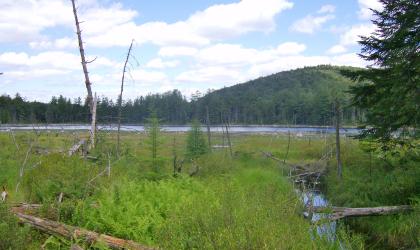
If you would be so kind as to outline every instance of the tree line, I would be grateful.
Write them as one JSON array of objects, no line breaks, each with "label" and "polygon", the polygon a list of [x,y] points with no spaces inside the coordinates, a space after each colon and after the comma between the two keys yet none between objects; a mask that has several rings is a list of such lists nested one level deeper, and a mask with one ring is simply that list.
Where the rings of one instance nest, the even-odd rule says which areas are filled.
[{"label": "tree line", "polygon": [[[342,109],[342,120],[344,124],[355,124],[363,118],[362,110],[351,106],[350,97],[346,92],[353,82],[339,74],[342,67],[326,66],[327,65],[282,72],[241,84],[202,94],[198,92],[188,98],[179,91],[175,90],[159,94],[151,94],[130,100],[125,100],[122,105],[122,122],[128,124],[145,124],[153,111],[164,124],[188,124],[194,119],[205,122],[207,118],[207,112],[211,124],[229,123],[234,124],[278,124],[301,125],[332,125],[334,106],[336,98],[340,101]],[[72,99],[62,96],[54,97],[47,103],[32,101],[27,101],[18,94],[13,97],[6,95],[0,96],[0,123],[5,124],[36,123],[89,123],[89,107],[87,101],[81,98]],[[98,98],[97,112],[99,123],[116,123],[118,115],[118,102],[106,97]]]}]

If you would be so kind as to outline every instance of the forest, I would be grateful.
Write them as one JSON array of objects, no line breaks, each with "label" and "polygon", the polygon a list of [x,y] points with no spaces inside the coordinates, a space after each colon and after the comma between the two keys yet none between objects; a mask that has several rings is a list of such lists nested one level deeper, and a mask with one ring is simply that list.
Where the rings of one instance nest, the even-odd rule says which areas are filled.
[{"label": "forest", "polygon": [[[225,120],[232,124],[252,124],[311,125],[332,125],[334,100],[338,98],[343,106],[342,113],[342,121],[348,125],[357,125],[363,118],[362,109],[350,106],[350,95],[346,92],[352,86],[353,82],[339,73],[347,67],[341,67],[323,65],[315,67],[307,67],[291,71],[282,72],[230,87],[212,91],[205,94],[197,93],[189,98],[183,96],[181,92],[175,90],[161,94],[152,94],[125,101],[122,106],[122,122],[126,124],[144,124],[152,112],[156,112],[163,124],[182,125],[190,123],[194,118],[202,121],[206,120],[208,109],[210,124],[222,124]],[[2,124],[39,123],[89,123],[89,111],[86,101],[79,98],[72,100],[63,96],[53,97],[49,103],[32,102],[26,101],[18,93],[13,97],[5,95],[0,97],[0,120]],[[105,97],[99,99],[97,109],[99,123],[116,123],[118,115],[118,102]]]}]

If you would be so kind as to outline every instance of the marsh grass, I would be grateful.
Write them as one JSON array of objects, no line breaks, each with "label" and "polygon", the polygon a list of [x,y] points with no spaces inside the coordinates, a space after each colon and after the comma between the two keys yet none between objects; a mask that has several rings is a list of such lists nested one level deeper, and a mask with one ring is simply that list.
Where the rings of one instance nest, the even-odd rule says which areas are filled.
[{"label": "marsh grass", "polygon": [[[173,177],[173,138],[176,138],[175,150],[181,158],[186,152],[186,133],[162,133],[162,140],[158,150],[161,167],[156,172],[151,161],[145,133],[123,132],[121,136],[121,156],[116,155],[116,133],[99,132],[97,147],[89,154],[99,159],[95,161],[85,160],[77,155],[69,158],[58,153],[46,155],[30,154],[18,192],[13,191],[19,179],[19,171],[31,137],[41,148],[68,149],[79,137],[86,137],[87,133],[53,132],[40,132],[37,137],[31,132],[19,132],[16,136],[20,149],[16,149],[9,135],[0,132],[0,144],[3,149],[0,153],[0,184],[6,184],[11,195],[9,202],[39,202],[56,209],[56,214],[43,213],[46,217],[51,216],[60,221],[123,238],[135,240],[148,245],[171,249],[337,249],[344,244],[349,249],[363,249],[361,237],[356,234],[350,234],[346,226],[338,230],[339,241],[330,242],[313,234],[313,227],[302,216],[302,205],[291,185],[283,175],[279,164],[263,157],[261,151],[269,151],[282,160],[286,154],[288,135],[254,135],[232,134],[233,158],[227,149],[217,149],[198,158],[195,163],[200,167],[197,175],[192,178],[187,175],[193,166],[191,162],[185,161],[180,175]],[[288,163],[315,162],[326,153],[326,146],[331,145],[333,138],[316,135],[302,137],[292,136],[288,158]],[[343,157],[345,178],[358,178],[357,174],[351,175],[353,160],[366,165],[369,161],[361,152],[357,142],[346,138],[343,142]],[[335,202],[355,198],[356,194],[340,188],[330,175],[326,180],[329,194],[339,192],[344,196],[328,196]],[[72,242],[50,238],[48,244],[52,250],[58,246],[65,248]],[[222,134],[214,134],[212,138],[213,145],[223,145]],[[109,159],[112,165],[111,176],[104,175],[98,176],[107,166]],[[36,244],[49,238],[35,240],[25,238],[28,244]],[[63,203],[57,204],[57,198],[61,191],[65,194]],[[334,163],[330,161],[330,171],[334,172]],[[99,245],[86,247],[104,249]],[[350,180],[348,185],[359,186]],[[360,195],[367,190],[358,189]]]}]

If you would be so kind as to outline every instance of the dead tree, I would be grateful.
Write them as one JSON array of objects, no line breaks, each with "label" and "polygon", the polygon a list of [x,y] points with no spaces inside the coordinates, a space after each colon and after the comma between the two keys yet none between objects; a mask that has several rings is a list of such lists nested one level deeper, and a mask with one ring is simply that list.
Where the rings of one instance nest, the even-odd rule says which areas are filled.
[{"label": "dead tree", "polygon": [[69,149],[68,154],[70,156],[74,155],[78,150],[79,152],[79,149],[83,147],[84,144],[85,146],[86,141],[83,139],[79,141],[75,144]]},{"label": "dead tree", "polygon": [[31,152],[32,152],[33,145],[33,141],[31,140],[30,140],[28,149],[27,149],[24,160],[21,166],[19,173],[19,178],[18,182],[16,186],[15,192],[17,193],[19,188],[19,186],[22,180],[24,172],[25,167],[28,160]]},{"label": "dead tree", "polygon": [[127,64],[130,56],[134,40],[134,38],[131,42],[126,58],[123,69],[123,73],[122,76],[120,93],[118,99],[118,120],[117,139],[117,151],[118,157],[120,154],[120,130],[121,126],[122,106],[122,98],[124,86],[125,76]]},{"label": "dead tree", "polygon": [[[87,69],[87,64],[92,62],[95,60],[89,61],[86,60],[85,55],[83,43],[81,34],[80,23],[78,19],[76,6],[75,5],[75,0],[70,0],[72,1],[72,5],[75,22],[76,30],[77,35],[82,67],[85,79],[85,83],[87,91],[87,102],[90,109],[90,111],[92,122],[92,128],[95,124],[94,130],[95,128],[96,130],[96,125],[94,122],[96,123],[96,107],[95,102],[94,102],[92,93],[91,84],[89,77],[89,73]],[[94,137],[92,138],[91,139],[91,143],[95,141],[94,135],[96,134],[94,132],[90,135]],[[94,147],[94,143],[90,146]]]},{"label": "dead tree", "polygon": [[130,240],[126,240],[103,234],[101,234],[81,228],[76,227],[64,224],[50,220],[37,217],[18,212],[12,210],[21,222],[29,225],[43,232],[68,239],[80,239],[88,243],[88,244],[92,244],[96,242],[100,242],[112,249],[121,249],[144,250],[153,249]]},{"label": "dead tree", "polygon": [[92,118],[90,134],[90,148],[95,148],[95,144],[96,124],[96,120],[97,102],[97,97],[96,92],[93,101]]},{"label": "dead tree", "polygon": [[413,207],[409,205],[403,205],[399,206],[394,206],[372,207],[358,208],[336,207],[311,207],[312,211],[316,213],[323,213],[330,214],[329,219],[332,220],[336,220],[347,217],[373,216],[385,215],[408,212],[413,210]]},{"label": "dead tree", "polygon": [[211,141],[211,137],[210,124],[209,109],[207,105],[206,107],[206,121],[207,129],[208,145],[210,152],[212,148]]},{"label": "dead tree", "polygon": [[226,128],[226,133],[228,144],[231,157],[233,156],[232,146],[229,132],[229,122],[228,120],[225,124]]},{"label": "dead tree", "polygon": [[13,141],[17,150],[19,151],[19,149],[20,149],[18,144],[17,143],[14,132],[11,128],[9,131]]},{"label": "dead tree", "polygon": [[337,174],[340,179],[342,178],[342,164],[341,159],[340,140],[340,108],[338,99],[335,99],[335,103],[334,108],[335,112],[335,121],[336,141],[336,149],[337,169]]},{"label": "dead tree", "polygon": [[284,158],[283,163],[285,164],[287,160],[290,148],[291,136],[290,130],[288,130],[288,141],[286,153]]}]

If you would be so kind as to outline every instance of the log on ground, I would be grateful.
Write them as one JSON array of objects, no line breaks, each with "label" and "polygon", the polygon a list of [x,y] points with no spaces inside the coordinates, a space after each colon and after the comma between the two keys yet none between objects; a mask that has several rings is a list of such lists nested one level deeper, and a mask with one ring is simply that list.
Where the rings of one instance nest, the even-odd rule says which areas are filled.
[{"label": "log on ground", "polygon": [[332,220],[337,220],[342,218],[349,217],[372,216],[385,215],[408,212],[413,210],[413,207],[409,205],[401,205],[399,206],[392,206],[372,207],[358,208],[336,207],[313,207],[311,210],[316,213],[325,213],[332,215],[328,218]]},{"label": "log on ground", "polygon": [[86,142],[87,141],[83,139],[81,140],[72,146],[69,150],[68,155],[71,156],[75,154]]},{"label": "log on ground", "polygon": [[65,238],[70,239],[74,238],[83,240],[90,244],[92,244],[96,242],[100,242],[113,249],[120,249],[143,250],[147,250],[154,249],[149,247],[141,245],[135,242],[130,240],[126,240],[103,234],[101,234],[81,228],[76,227],[45,219],[40,218],[33,216],[17,212],[14,212],[21,222],[29,225],[39,230],[52,235],[60,236]]}]

